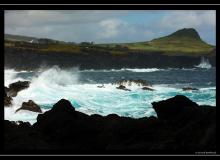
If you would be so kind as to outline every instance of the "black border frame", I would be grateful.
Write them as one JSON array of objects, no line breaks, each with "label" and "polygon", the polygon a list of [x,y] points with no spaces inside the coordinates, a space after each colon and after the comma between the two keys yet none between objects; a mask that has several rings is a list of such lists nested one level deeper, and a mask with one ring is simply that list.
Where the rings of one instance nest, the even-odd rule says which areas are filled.
[{"label": "black border frame", "polygon": [[[219,13],[217,5],[176,5],[178,4],[171,5],[173,4],[165,5],[132,5],[134,4],[128,5],[102,5],[104,4],[98,5],[59,5],[61,4],[53,5],[33,5],[27,4],[29,5],[1,5],[0,7],[2,21],[1,30],[2,28],[1,37],[5,38],[4,37],[4,10],[216,10],[216,49],[218,52],[219,40],[218,42],[220,31],[219,33],[218,27],[218,23],[217,19]],[[16,152],[12,151],[5,151],[4,148],[4,143],[1,149],[0,154],[7,155],[63,155],[143,155],[147,156],[158,155],[180,155],[182,154],[177,153],[172,153],[166,152],[162,153],[142,154],[117,153],[111,154],[113,153],[86,153],[88,154],[82,153],[76,154],[65,151],[43,151],[20,151]],[[4,111],[4,107],[1,107],[2,111],[0,113],[3,113],[1,117],[2,119],[1,123],[2,127],[2,129],[0,133],[2,138],[1,142],[4,142]],[[220,79],[217,73],[218,73],[217,69],[219,64],[217,63],[218,57],[216,52],[216,87],[218,86],[217,83]],[[4,54],[0,54],[2,56],[0,60],[3,60],[0,64],[1,66],[2,64],[1,69],[4,69],[4,58]],[[216,89],[216,107],[219,103],[218,89]],[[205,155],[187,154],[183,154],[182,155],[191,156],[214,156],[212,155]],[[219,149],[218,145],[219,139],[217,135],[217,146],[216,155],[220,154],[219,153]],[[1,44],[2,53],[4,53],[4,40],[3,38],[3,42]],[[216,114],[218,115],[219,110],[217,106],[216,108],[217,112]],[[219,133],[219,129],[218,124],[217,126],[217,133]],[[2,78],[3,82],[2,84],[4,84],[4,80]],[[217,115],[217,119],[220,118]],[[4,73],[4,70],[2,70],[3,72]],[[1,91],[4,91],[4,87],[3,90]],[[3,75],[4,78],[4,74]]]}]

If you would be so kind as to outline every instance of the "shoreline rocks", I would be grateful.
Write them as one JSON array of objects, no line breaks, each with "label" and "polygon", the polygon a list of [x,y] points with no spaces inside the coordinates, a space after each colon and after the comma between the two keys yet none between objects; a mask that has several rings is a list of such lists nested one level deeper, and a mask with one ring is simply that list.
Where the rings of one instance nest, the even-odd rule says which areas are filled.
[{"label": "shoreline rocks", "polygon": [[115,114],[111,114],[106,116],[96,115],[92,115],[90,116],[75,110],[75,109],[68,100],[62,99],[55,104],[52,109],[42,114],[39,114],[37,118],[37,122],[31,126],[25,123],[18,124],[5,120],[5,149],[9,151],[18,150],[22,148],[25,151],[33,149],[41,151],[45,149],[60,151],[67,153],[114,153],[126,153],[131,154],[135,153],[142,154],[163,153],[169,152],[168,154],[177,152],[181,154],[185,153],[190,154],[190,153],[194,154],[198,151],[216,151],[216,107],[206,106],[200,106],[186,97],[181,95],[174,96],[175,97],[162,101],[152,103],[153,107],[157,113],[157,117],[146,117],[135,119],[128,117],[121,117]]}]

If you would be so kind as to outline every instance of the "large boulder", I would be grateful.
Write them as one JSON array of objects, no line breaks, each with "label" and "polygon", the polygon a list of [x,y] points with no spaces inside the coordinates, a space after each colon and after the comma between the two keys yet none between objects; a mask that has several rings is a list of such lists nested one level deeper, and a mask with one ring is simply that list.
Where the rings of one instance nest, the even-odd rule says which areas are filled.
[{"label": "large boulder", "polygon": [[195,109],[195,108],[199,106],[194,102],[192,101],[188,98],[182,95],[176,95],[175,97],[165,100],[160,101],[158,102],[154,102],[152,103],[153,107],[156,112],[159,119],[170,120],[175,120],[178,116],[179,118],[183,116],[188,117]]},{"label": "large boulder", "polygon": [[37,105],[34,101],[30,100],[27,102],[23,102],[21,108],[18,109],[14,112],[17,112],[21,110],[28,110],[34,112],[42,113],[42,111],[39,105]]},{"label": "large boulder", "polygon": [[12,97],[16,97],[18,92],[25,89],[29,87],[30,83],[29,81],[19,81],[14,83],[13,83],[9,85],[9,87],[7,91],[7,95]]},{"label": "large boulder", "polygon": [[36,128],[44,130],[51,130],[51,131],[56,128],[62,127],[65,123],[70,123],[74,118],[75,113],[75,109],[69,101],[64,99],[62,99],[56,103],[51,110],[47,111],[43,114],[39,114],[37,118],[37,122],[35,125]]}]

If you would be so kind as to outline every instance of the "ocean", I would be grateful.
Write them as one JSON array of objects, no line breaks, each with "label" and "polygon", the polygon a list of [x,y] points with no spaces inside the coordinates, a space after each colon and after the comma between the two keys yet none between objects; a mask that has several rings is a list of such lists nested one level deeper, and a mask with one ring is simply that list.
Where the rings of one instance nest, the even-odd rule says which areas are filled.
[{"label": "ocean", "polygon": [[[127,117],[137,118],[153,116],[157,116],[151,105],[152,102],[168,99],[176,95],[184,95],[200,105],[207,105],[216,106],[216,69],[203,59],[200,64],[192,68],[184,68],[180,69],[174,68],[145,68],[147,69],[130,68],[103,70],[80,70],[75,67],[67,69],[61,69],[56,66],[46,69],[41,68],[36,71],[17,71],[14,69],[5,69],[4,85],[7,86],[11,83],[21,80],[26,80],[31,81],[30,88],[20,91],[17,96],[13,98],[13,103],[12,107],[5,107],[5,119],[13,121],[27,121],[32,124],[36,122],[37,113],[23,110],[15,113],[15,110],[21,107],[22,103],[31,100],[41,106],[43,112],[50,110],[54,104],[63,98],[69,100],[78,112],[79,111],[89,115],[94,114],[107,115],[112,113]],[[118,84],[114,83],[122,79],[140,79],[145,80],[150,83],[155,91],[150,91],[142,90],[142,87],[134,83],[124,85],[132,91],[126,91],[117,89]],[[190,87],[197,88],[200,90],[190,91],[183,91],[182,87]],[[105,86],[101,88],[97,86]]]}]

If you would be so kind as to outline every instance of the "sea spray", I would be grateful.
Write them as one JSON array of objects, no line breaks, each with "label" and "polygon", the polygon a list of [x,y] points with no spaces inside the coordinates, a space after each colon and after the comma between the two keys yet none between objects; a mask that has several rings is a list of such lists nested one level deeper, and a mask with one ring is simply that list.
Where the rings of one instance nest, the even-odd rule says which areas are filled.
[{"label": "sea spray", "polygon": [[16,82],[20,80],[21,81],[25,80],[24,79],[20,77],[17,77],[17,74],[20,72],[13,70],[15,69],[5,69],[4,72],[4,86],[8,87],[9,85],[10,84]]},{"label": "sea spray", "polygon": [[204,57],[201,57],[201,61],[199,65],[195,66],[196,67],[201,68],[210,69],[212,67],[211,64],[210,64],[208,59]]}]

